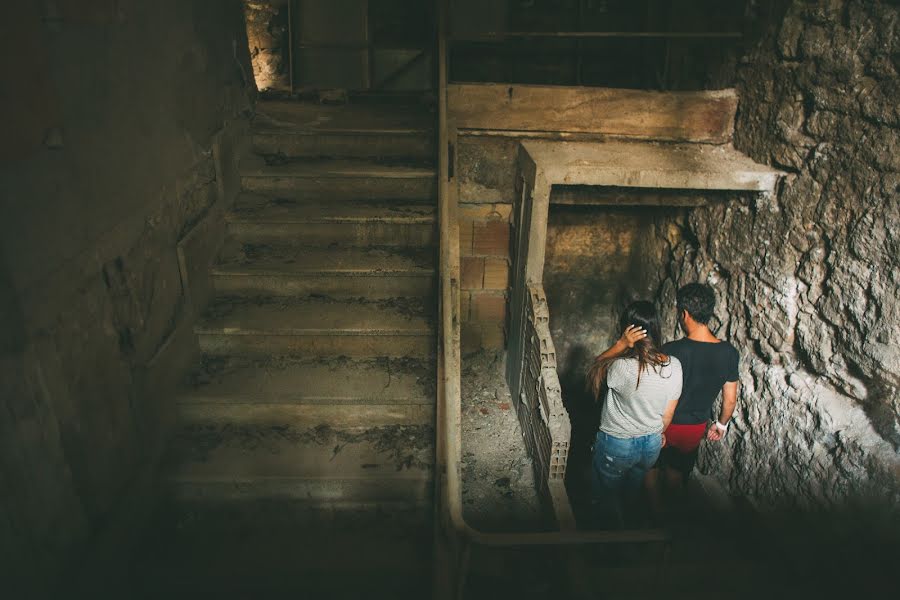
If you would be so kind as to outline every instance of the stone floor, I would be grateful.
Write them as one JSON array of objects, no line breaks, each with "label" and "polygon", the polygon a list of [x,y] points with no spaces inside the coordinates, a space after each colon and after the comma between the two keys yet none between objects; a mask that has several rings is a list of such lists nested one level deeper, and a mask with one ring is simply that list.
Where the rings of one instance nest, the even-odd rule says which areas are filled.
[{"label": "stone floor", "polygon": [[535,484],[533,464],[527,453],[519,423],[504,376],[505,370],[504,353],[485,350],[464,356],[462,362],[463,491],[464,515],[471,526],[487,531],[539,530],[543,523]]}]

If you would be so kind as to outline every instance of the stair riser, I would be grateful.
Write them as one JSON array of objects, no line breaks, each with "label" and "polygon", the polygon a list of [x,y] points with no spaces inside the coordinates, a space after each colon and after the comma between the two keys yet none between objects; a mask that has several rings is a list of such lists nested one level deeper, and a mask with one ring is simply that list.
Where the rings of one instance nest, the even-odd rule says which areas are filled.
[{"label": "stair riser", "polygon": [[283,404],[259,404],[181,403],[177,407],[179,422],[186,425],[197,424],[286,425],[297,427],[313,427],[325,425],[335,428],[372,427],[394,425],[434,425],[434,405],[409,404],[403,405],[365,405]]},{"label": "stair riser", "polygon": [[284,134],[259,132],[253,135],[253,152],[264,155],[281,155],[292,158],[321,157],[346,158],[397,158],[432,159],[436,152],[434,140],[429,135],[414,133],[348,134]]},{"label": "stair riser", "polygon": [[176,498],[186,501],[220,502],[237,500],[242,501],[272,498],[288,498],[298,502],[306,502],[321,508],[338,511],[348,509],[393,509],[425,506],[431,502],[433,484],[431,478],[411,479],[270,479],[227,481],[173,481],[172,486]]},{"label": "stair riser", "polygon": [[291,245],[325,245],[336,244],[363,247],[369,246],[418,247],[430,246],[436,243],[437,237],[433,223],[399,223],[367,222],[318,223],[245,223],[233,222],[228,225],[229,235],[243,243],[257,243]]},{"label": "stair riser", "polygon": [[261,356],[282,355],[308,357],[340,357],[363,358],[384,356],[393,357],[430,357],[435,351],[435,341],[433,336],[393,334],[387,335],[285,335],[245,334],[239,335],[212,333],[200,333],[199,338],[200,347],[203,352],[213,355],[232,355]]},{"label": "stair riser", "polygon": [[220,294],[238,296],[274,296],[301,297],[316,294],[337,298],[347,298],[364,297],[370,299],[381,299],[401,297],[426,297],[434,294],[435,288],[434,276],[356,276],[317,274],[292,276],[245,274],[214,273],[212,277],[214,288]]},{"label": "stair riser", "polygon": [[311,200],[341,201],[346,200],[406,200],[427,201],[436,199],[436,177],[389,178],[385,177],[293,177],[267,176],[246,176],[242,176],[242,188],[248,192],[262,194],[276,194],[283,197]]}]

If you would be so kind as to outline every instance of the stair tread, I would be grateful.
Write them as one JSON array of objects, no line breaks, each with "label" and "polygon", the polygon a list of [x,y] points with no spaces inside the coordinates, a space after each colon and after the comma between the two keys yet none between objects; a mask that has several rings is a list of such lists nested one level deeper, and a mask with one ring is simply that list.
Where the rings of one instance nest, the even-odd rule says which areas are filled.
[{"label": "stair tread", "polygon": [[284,426],[194,425],[180,431],[170,449],[169,471],[171,480],[189,482],[247,482],[273,480],[421,480],[430,478],[433,458],[430,428],[425,426],[387,426],[368,429],[341,430],[325,427],[303,429]]},{"label": "stair tread", "polygon": [[326,203],[294,201],[264,195],[243,193],[238,199],[235,208],[227,216],[228,221],[250,223],[335,223],[382,222],[405,223],[434,223],[436,218],[436,207],[428,204],[373,202],[352,202]]},{"label": "stair tread", "polygon": [[303,360],[280,358],[252,361],[231,357],[218,359],[208,358],[202,369],[192,375],[190,389],[185,390],[178,398],[179,403],[266,404],[297,403],[320,404],[434,404],[434,376],[427,362],[410,359],[352,360],[338,358],[327,360]]},{"label": "stair tread", "polygon": [[240,170],[242,177],[317,178],[368,178],[391,179],[416,179],[437,177],[435,168],[398,163],[355,159],[292,159],[279,164],[267,164],[262,157],[253,155],[241,161]]},{"label": "stair tread", "polygon": [[222,260],[213,269],[213,274],[259,274],[293,276],[308,274],[385,276],[400,275],[433,275],[435,270],[433,252],[414,249],[403,251],[394,248],[376,247],[340,247],[336,246],[318,247],[290,247],[259,244],[229,244],[224,251]]},{"label": "stair tread", "polygon": [[366,105],[348,104],[333,106],[293,101],[260,101],[257,105],[257,116],[253,123],[253,132],[272,133],[391,133],[431,134],[435,127],[435,118],[422,103],[405,103],[401,105]]},{"label": "stair tread", "polygon": [[434,331],[423,304],[412,299],[399,299],[388,301],[338,300],[326,298],[311,297],[278,301],[265,301],[234,298],[218,298],[212,303],[195,329],[199,333],[240,335],[247,334],[290,335],[395,335],[430,336]]}]

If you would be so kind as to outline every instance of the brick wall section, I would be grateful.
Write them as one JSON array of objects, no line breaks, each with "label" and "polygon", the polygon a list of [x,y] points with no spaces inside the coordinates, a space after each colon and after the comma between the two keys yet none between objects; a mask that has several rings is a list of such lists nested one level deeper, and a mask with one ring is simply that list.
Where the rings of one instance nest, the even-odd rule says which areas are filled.
[{"label": "brick wall section", "polygon": [[459,218],[460,229],[461,279],[462,348],[465,353],[483,348],[502,348],[505,344],[505,331],[509,278],[510,253],[509,246],[511,205],[504,203],[491,203],[483,204],[468,203],[460,205]]}]

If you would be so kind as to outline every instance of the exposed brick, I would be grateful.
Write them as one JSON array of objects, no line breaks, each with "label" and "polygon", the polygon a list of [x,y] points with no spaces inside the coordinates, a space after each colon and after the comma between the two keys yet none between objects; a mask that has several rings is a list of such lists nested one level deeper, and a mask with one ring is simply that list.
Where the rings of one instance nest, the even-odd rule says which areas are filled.
[{"label": "exposed brick", "polygon": [[501,221],[490,221],[486,222],[475,222],[473,234],[473,250],[475,255],[502,256],[504,257],[509,255],[509,223]]},{"label": "exposed brick", "polygon": [[461,322],[465,323],[470,321],[470,314],[471,298],[472,294],[470,292],[462,291],[460,293],[460,316]]},{"label": "exposed brick", "polygon": [[473,229],[474,225],[473,221],[460,219],[459,224],[459,234],[460,256],[471,256],[473,252]]},{"label": "exposed brick", "polygon": [[496,325],[484,325],[482,328],[481,339],[482,347],[488,349],[502,349],[505,344],[503,323]]},{"label": "exposed brick", "polygon": [[512,205],[504,203],[498,203],[494,204],[462,204],[458,207],[461,218],[476,220],[497,220],[508,221],[511,215]]},{"label": "exposed brick", "polygon": [[508,261],[504,258],[486,258],[484,269],[484,281],[483,285],[484,289],[501,290],[507,289],[509,282],[509,268]]},{"label": "exposed brick", "polygon": [[473,323],[466,323],[461,325],[461,352],[466,353],[473,352],[482,349],[482,327]]},{"label": "exposed brick", "polygon": [[462,257],[460,266],[461,270],[461,289],[467,290],[476,289],[482,289],[484,277],[484,259],[479,257]]},{"label": "exposed brick", "polygon": [[506,308],[506,299],[504,295],[488,294],[473,294],[471,300],[471,319],[474,321],[481,321],[496,324],[503,324],[505,320]]}]

